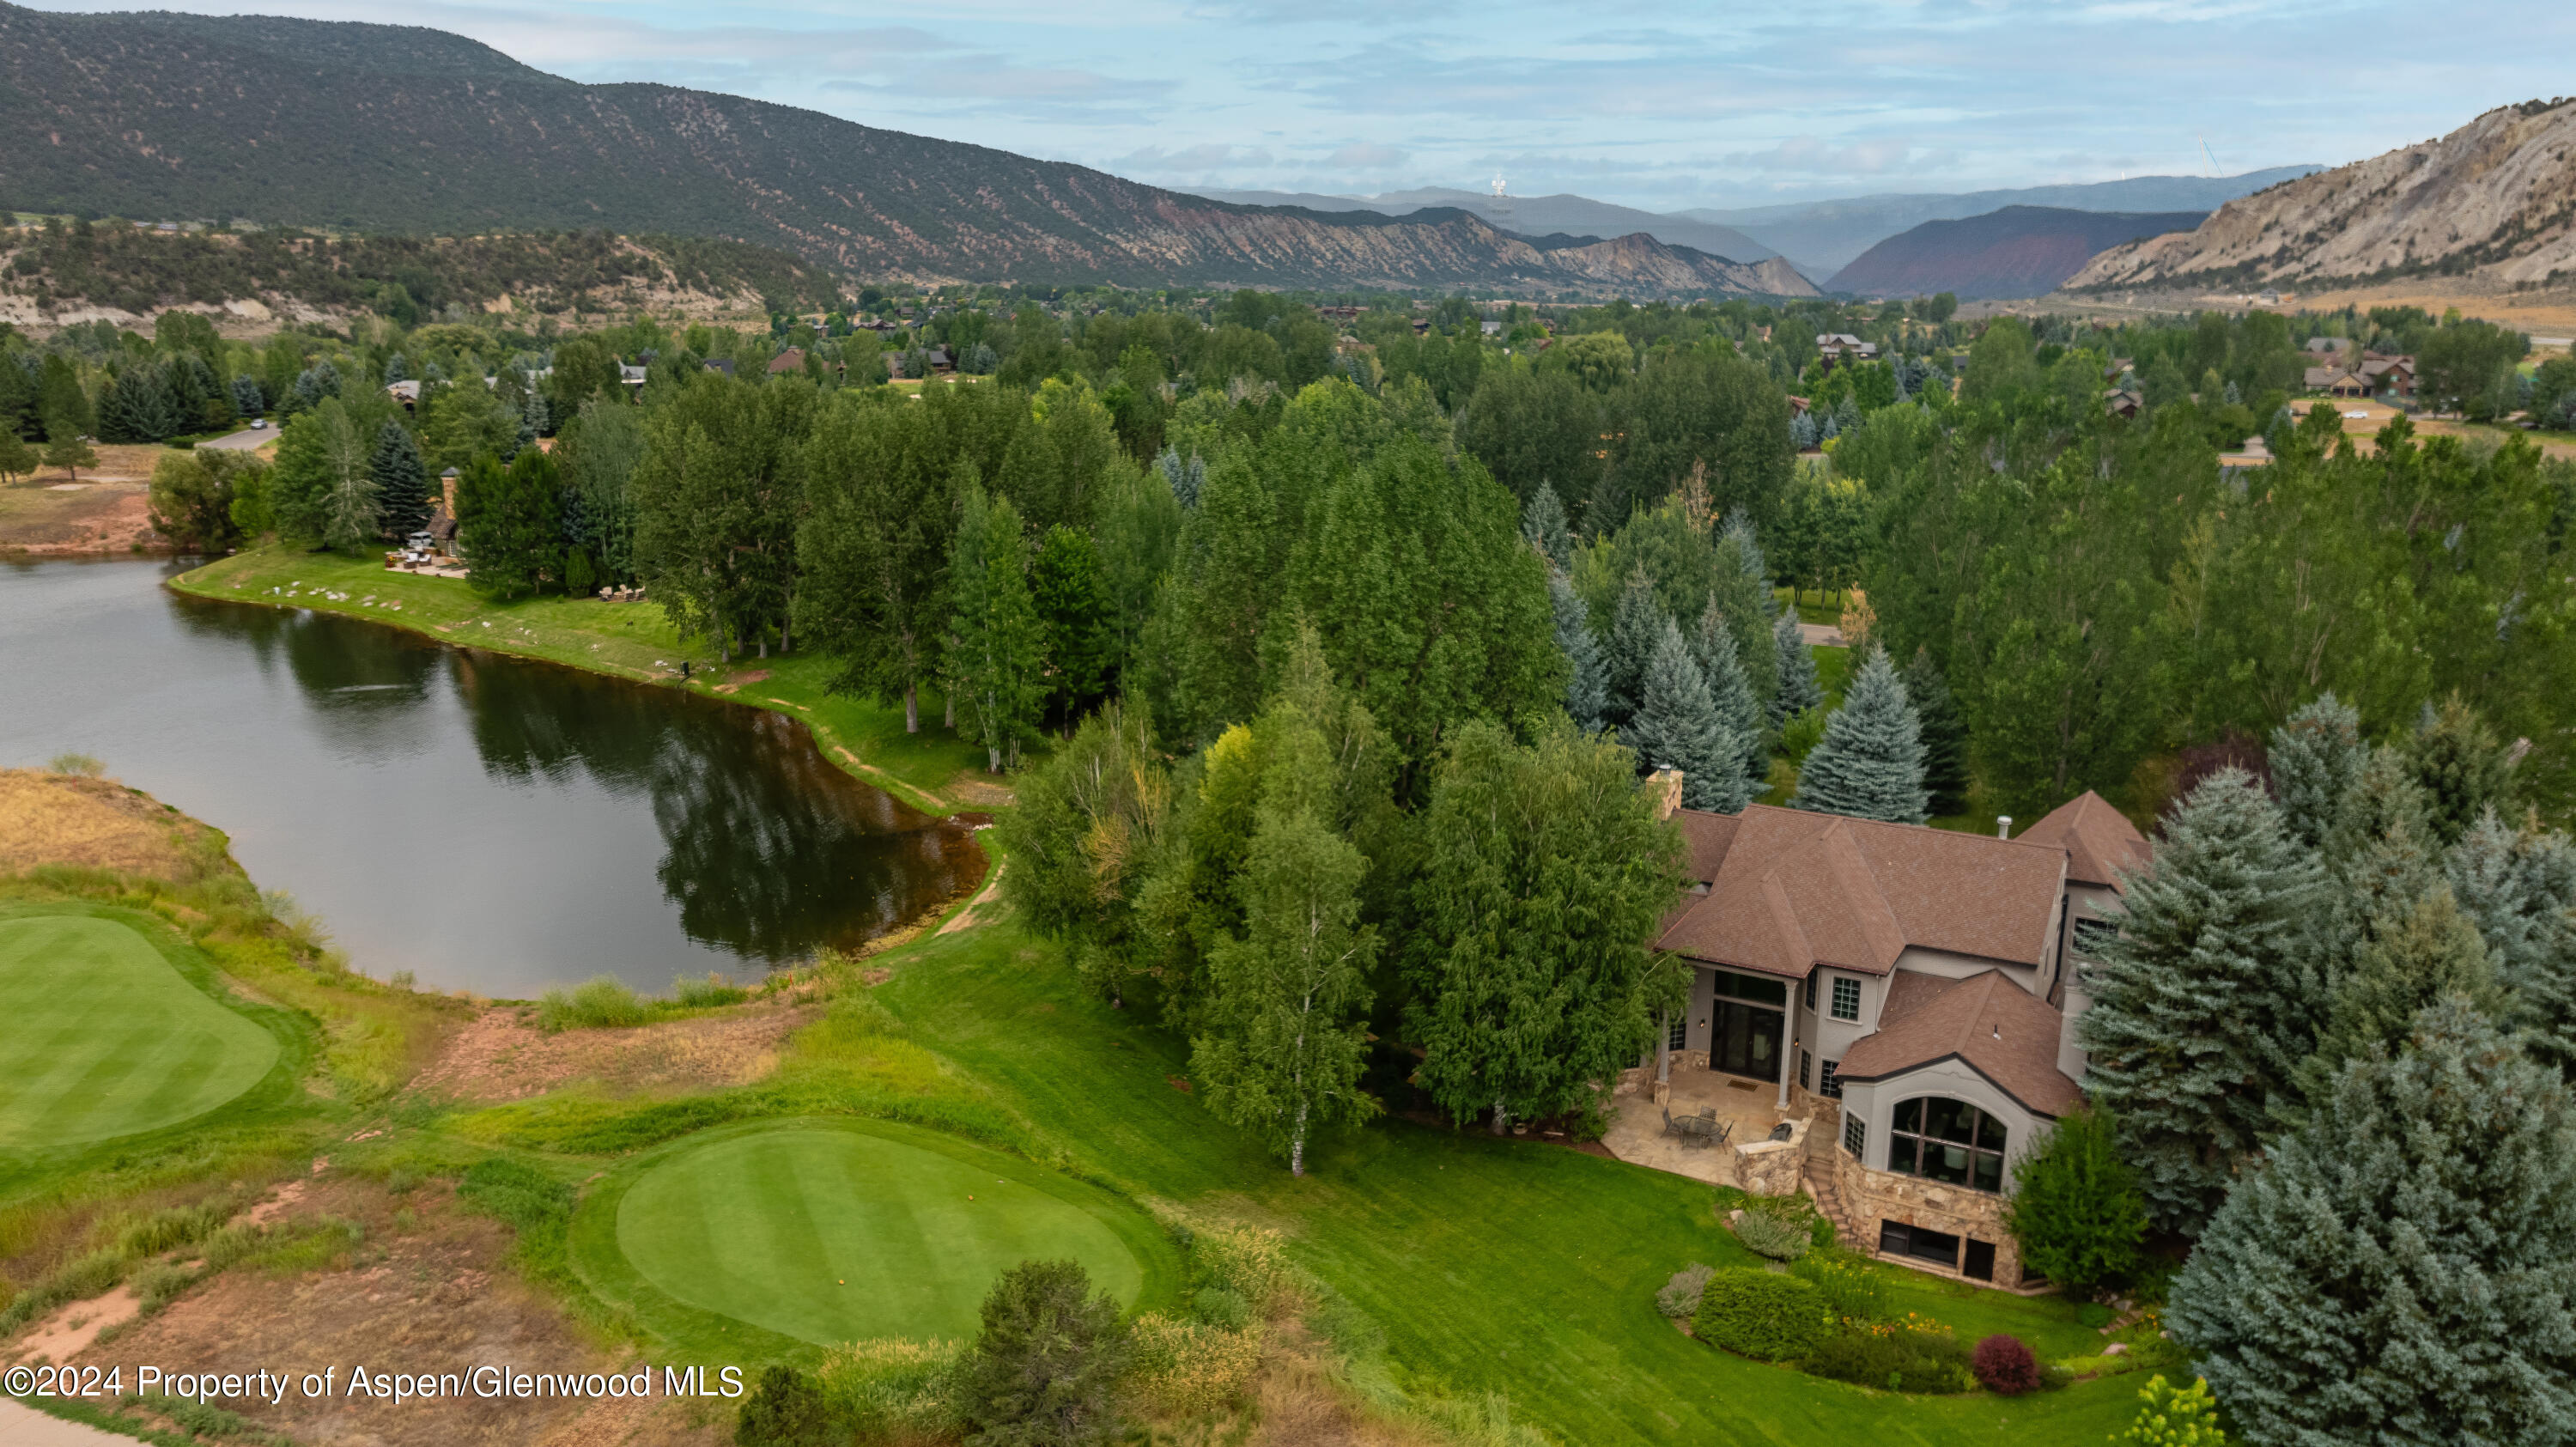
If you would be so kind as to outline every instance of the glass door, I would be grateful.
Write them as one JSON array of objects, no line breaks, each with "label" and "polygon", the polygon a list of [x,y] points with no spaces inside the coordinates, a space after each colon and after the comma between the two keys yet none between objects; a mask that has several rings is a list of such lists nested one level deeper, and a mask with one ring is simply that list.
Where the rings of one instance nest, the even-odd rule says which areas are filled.
[{"label": "glass door", "polygon": [[1721,999],[1714,1002],[1715,1014],[1712,1022],[1711,1067],[1718,1071],[1774,1083],[1780,1079],[1784,1017],[1780,1011],[1761,1008],[1739,1000]]}]

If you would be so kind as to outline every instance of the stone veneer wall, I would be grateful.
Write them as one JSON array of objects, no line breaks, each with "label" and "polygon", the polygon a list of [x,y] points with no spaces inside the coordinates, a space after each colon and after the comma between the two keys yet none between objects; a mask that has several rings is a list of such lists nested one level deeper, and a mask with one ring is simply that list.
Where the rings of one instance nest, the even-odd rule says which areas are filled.
[{"label": "stone veneer wall", "polygon": [[[1858,1246],[1875,1253],[1880,1221],[1894,1221],[1991,1243],[1996,1247],[1994,1286],[2017,1289],[2022,1283],[2017,1240],[2005,1224],[2008,1200],[2000,1195],[1864,1167],[1840,1146],[1838,1130],[1830,1146],[1837,1189],[1853,1229],[1865,1238]],[[1934,1263],[1909,1257],[1888,1259],[1965,1280],[1955,1268],[1945,1272]]]}]

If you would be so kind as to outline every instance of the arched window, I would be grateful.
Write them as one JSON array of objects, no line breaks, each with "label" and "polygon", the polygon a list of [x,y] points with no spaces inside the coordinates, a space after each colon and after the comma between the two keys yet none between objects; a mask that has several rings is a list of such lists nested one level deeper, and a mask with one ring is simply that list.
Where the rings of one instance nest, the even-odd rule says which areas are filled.
[{"label": "arched window", "polygon": [[1992,1192],[2001,1192],[2008,1130],[2001,1120],[1964,1102],[1942,1097],[1919,1097],[1901,1102],[1895,1107],[1887,1170]]}]

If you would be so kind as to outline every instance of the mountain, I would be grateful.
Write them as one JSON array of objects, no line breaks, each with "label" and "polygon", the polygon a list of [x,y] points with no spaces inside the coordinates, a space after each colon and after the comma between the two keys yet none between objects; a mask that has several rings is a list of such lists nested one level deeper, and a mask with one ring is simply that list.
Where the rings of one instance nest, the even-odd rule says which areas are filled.
[{"label": "mountain", "polygon": [[1226,204],[1141,185],[1087,168],[878,128],[745,98],[650,84],[584,85],[542,73],[467,38],[417,27],[166,13],[67,14],[0,7],[0,205],[161,220],[245,217],[267,224],[404,234],[583,229],[723,238],[770,246],[855,275],[929,280],[1591,291],[1646,284],[1628,277],[1664,277],[1691,294],[1743,294],[1789,277],[1647,239],[1661,253],[1518,238],[1462,211],[1434,208],[1402,218]]},{"label": "mountain", "polygon": [[2221,207],[2195,231],[2122,246],[2095,258],[2066,283],[2072,289],[2369,283],[2430,274],[2468,277],[2499,287],[2550,280],[2576,269],[2576,100],[2533,101],[2489,111],[2449,135],[2277,186]]},{"label": "mountain", "polygon": [[1730,210],[1692,209],[1680,215],[1735,228],[1790,258],[1809,276],[1830,276],[1878,242],[1927,221],[1960,219],[2016,205],[2107,212],[2210,211],[2230,200],[2323,168],[2311,164],[2267,169],[2228,177],[2149,176],[2112,181],[1950,194],[1891,194]]},{"label": "mountain", "polygon": [[1877,243],[1832,278],[1831,289],[1875,296],[1924,295],[1947,291],[1963,299],[2037,297],[2051,292],[2098,253],[2119,243],[2197,227],[2209,213],[2198,211],[2151,213],[2096,212],[2033,206],[2012,206],[1964,219],[1930,221]]},{"label": "mountain", "polygon": [[1761,261],[1779,253],[1740,231],[1688,216],[1650,212],[1570,194],[1499,198],[1483,193],[1447,188],[1426,188],[1361,197],[1266,191],[1211,190],[1197,193],[1217,200],[1246,205],[1299,207],[1324,212],[1366,210],[1399,217],[1430,208],[1454,208],[1475,213],[1500,229],[1527,234],[1541,232],[1610,237],[1641,233],[1666,243],[1740,261]]}]

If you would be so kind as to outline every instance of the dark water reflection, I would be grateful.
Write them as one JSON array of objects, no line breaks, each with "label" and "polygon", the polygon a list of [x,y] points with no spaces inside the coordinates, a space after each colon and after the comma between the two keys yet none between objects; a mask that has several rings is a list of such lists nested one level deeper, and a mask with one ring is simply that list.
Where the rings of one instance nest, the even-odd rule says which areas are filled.
[{"label": "dark water reflection", "polygon": [[899,924],[974,882],[983,862],[967,831],[921,814],[831,766],[793,719],[678,692],[460,648],[345,618],[183,598],[157,586],[167,569],[125,562],[0,567],[0,765],[35,765],[64,750],[96,754],[115,775],[227,830],[252,876],[314,910],[370,974],[410,968],[424,985],[516,996],[605,971],[658,990],[675,974],[791,961],[821,944],[852,944]]}]

